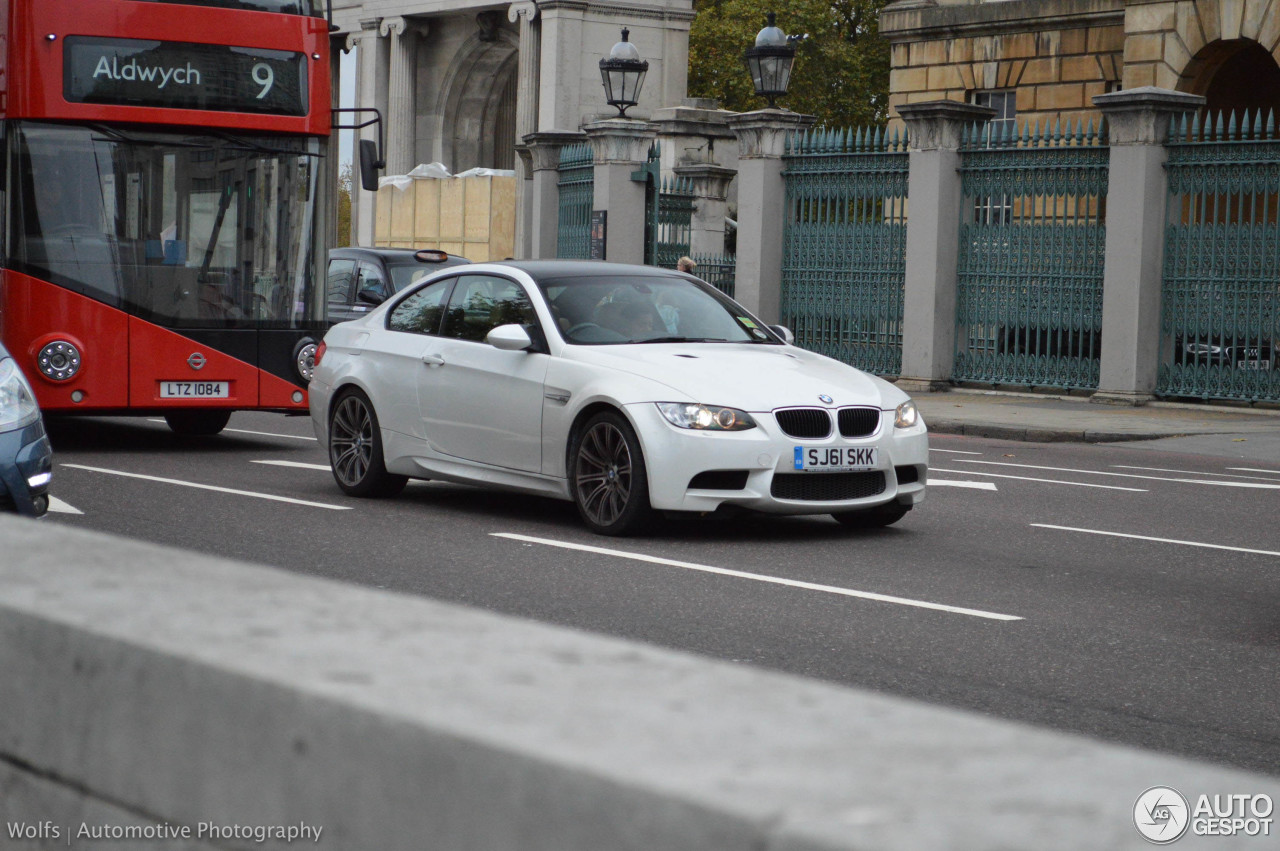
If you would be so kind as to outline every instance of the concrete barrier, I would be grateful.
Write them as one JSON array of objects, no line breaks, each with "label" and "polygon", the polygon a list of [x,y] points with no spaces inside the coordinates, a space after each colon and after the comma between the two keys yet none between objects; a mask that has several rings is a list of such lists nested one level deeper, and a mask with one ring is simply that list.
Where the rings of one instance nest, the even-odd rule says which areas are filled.
[{"label": "concrete barrier", "polygon": [[[1280,799],[1275,780],[675,652],[469,609],[0,516],[0,812],[5,846],[26,847],[11,831],[44,832],[29,847],[188,849],[285,847],[286,840],[257,841],[270,828],[309,830],[293,842],[332,849],[468,851],[713,851],[1120,849],[1150,847],[1133,826],[1133,803],[1149,786],[1168,785],[1187,795],[1266,793]],[[1177,847],[1271,848],[1266,839],[1185,837]]]}]

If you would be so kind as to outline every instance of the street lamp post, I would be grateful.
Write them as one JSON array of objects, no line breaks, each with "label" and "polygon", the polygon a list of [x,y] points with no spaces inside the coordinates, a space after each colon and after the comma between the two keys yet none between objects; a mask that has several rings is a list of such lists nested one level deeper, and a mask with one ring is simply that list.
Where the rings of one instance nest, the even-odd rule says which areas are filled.
[{"label": "street lamp post", "polygon": [[621,31],[621,40],[614,45],[608,57],[600,61],[599,65],[607,102],[619,110],[619,117],[626,117],[626,109],[637,104],[649,63],[641,59],[638,49],[628,40],[629,30],[624,27]]},{"label": "street lamp post", "polygon": [[757,35],[754,46],[746,51],[745,58],[757,95],[767,98],[769,108],[776,108],[775,98],[786,95],[796,50],[792,43],[795,37],[788,37],[776,24],[776,13],[768,12],[766,19],[766,25]]}]

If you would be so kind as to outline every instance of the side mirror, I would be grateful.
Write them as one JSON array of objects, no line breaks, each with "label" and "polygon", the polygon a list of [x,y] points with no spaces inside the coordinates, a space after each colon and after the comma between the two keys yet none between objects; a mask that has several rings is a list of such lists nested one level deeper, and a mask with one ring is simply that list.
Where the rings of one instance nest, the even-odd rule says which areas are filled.
[{"label": "side mirror", "polygon": [[494,328],[488,333],[486,340],[489,344],[500,350],[511,351],[524,350],[529,348],[533,342],[526,330],[520,324],[506,324]]},{"label": "side mirror", "polygon": [[378,188],[378,171],[385,166],[385,162],[379,159],[377,145],[372,139],[360,139],[359,145],[360,179],[362,188],[367,191],[376,192]]},{"label": "side mirror", "polygon": [[369,287],[359,291],[355,299],[359,302],[376,306],[382,304],[387,298],[379,287]]},{"label": "side mirror", "polygon": [[790,330],[784,326],[780,325],[770,325],[769,328],[776,334],[783,339],[786,344],[794,344],[794,336]]}]

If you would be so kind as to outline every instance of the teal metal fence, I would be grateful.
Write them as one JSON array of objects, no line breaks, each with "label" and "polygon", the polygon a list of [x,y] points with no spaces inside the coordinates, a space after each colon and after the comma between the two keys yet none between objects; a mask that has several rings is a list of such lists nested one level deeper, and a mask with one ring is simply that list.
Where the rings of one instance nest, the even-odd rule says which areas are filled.
[{"label": "teal metal fence", "polygon": [[735,297],[736,256],[731,254],[715,255],[696,255],[692,257],[696,265],[694,274],[698,277],[714,286],[722,292],[731,297]]},{"label": "teal metal fence", "polygon": [[559,209],[558,214],[557,257],[569,259],[590,259],[591,224],[594,196],[594,167],[592,150],[588,143],[561,147],[558,171]]},{"label": "teal metal fence", "polygon": [[880,375],[895,376],[901,373],[902,328],[907,210],[908,159],[905,135],[878,129],[811,130],[790,137],[783,157],[786,206],[781,287],[781,320],[793,331],[798,345]]},{"label": "teal metal fence", "polygon": [[960,154],[964,205],[959,243],[955,380],[1064,389],[1094,389],[1098,386],[1105,242],[1105,216],[1109,153],[1104,128],[1079,122],[1064,129],[1056,121],[1053,126],[1025,125],[1020,132],[1005,123],[1000,129],[978,123],[967,129]]},{"label": "teal metal fence", "polygon": [[1280,331],[1280,141],[1273,114],[1245,113],[1237,123],[1236,116],[1174,120],[1167,145],[1168,211],[1162,293],[1162,347],[1156,394],[1163,396],[1280,402],[1280,382],[1276,346]]},{"label": "teal metal fence", "polygon": [[654,265],[666,268],[674,268],[680,257],[688,255],[690,250],[692,218],[695,198],[692,181],[685,178],[662,178],[658,184],[656,227],[654,229]]}]

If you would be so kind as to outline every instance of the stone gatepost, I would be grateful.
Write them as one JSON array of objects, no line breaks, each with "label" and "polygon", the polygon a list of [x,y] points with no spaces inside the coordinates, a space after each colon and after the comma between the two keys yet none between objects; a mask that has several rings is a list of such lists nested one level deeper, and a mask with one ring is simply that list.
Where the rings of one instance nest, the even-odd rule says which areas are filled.
[{"label": "stone gatepost", "polygon": [[645,165],[651,145],[657,134],[657,126],[648,122],[627,118],[613,118],[586,125],[584,130],[592,148],[594,160],[594,211],[604,211],[606,215],[605,259],[612,262],[643,264],[645,259],[645,200],[646,184],[632,179],[632,174]]},{"label": "stone gatepost", "polygon": [[738,214],[738,231],[735,294],[737,300],[767,323],[778,323],[781,317],[781,274],[786,206],[782,159],[788,134],[806,129],[814,123],[815,117],[778,109],[765,109],[732,116],[727,122],[737,138],[739,147]]},{"label": "stone gatepost", "polygon": [[586,137],[582,132],[553,130],[525,135],[523,139],[524,147],[529,157],[532,176],[530,191],[529,218],[529,257],[533,259],[549,259],[557,257],[559,216],[559,165],[561,149],[566,146],[586,142]]},{"label": "stone gatepost", "polygon": [[691,181],[695,197],[694,213],[691,220],[690,255],[723,255],[725,250],[725,222],[728,188],[736,174],[736,170],[709,163],[676,165],[674,171],[677,176]]},{"label": "stone gatepost", "polygon": [[908,214],[906,249],[902,368],[898,386],[908,392],[934,391],[948,388],[953,369],[955,354],[959,237],[963,203],[959,151],[965,126],[989,120],[995,112],[990,108],[943,100],[898,106],[899,114],[907,124],[909,149]]},{"label": "stone gatepost", "polygon": [[1171,118],[1202,107],[1204,97],[1150,86],[1095,96],[1093,100],[1108,122],[1110,153],[1107,204],[1100,375],[1099,388],[1090,401],[1109,404],[1142,405],[1154,398],[1159,362],[1162,278],[1167,190],[1167,181],[1163,166],[1167,158],[1166,142]]}]

